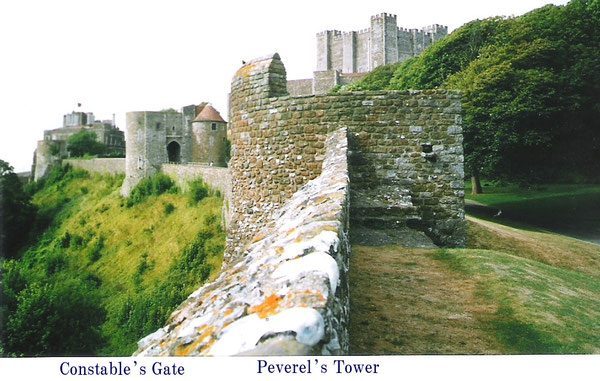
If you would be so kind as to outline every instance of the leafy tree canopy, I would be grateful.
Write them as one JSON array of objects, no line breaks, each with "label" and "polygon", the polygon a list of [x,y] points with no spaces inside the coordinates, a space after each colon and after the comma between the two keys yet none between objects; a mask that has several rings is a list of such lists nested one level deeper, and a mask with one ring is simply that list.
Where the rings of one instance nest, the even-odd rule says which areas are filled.
[{"label": "leafy tree canopy", "polygon": [[401,63],[380,67],[368,74],[360,81],[348,86],[345,90],[397,90],[442,88],[463,90],[463,123],[466,167],[473,172],[478,172],[491,179],[515,181],[525,184],[547,181],[597,181],[600,170],[600,74],[600,0],[574,0],[565,6],[548,5],[517,18],[494,18],[472,21],[430,47],[420,56]]},{"label": "leafy tree canopy", "polygon": [[1,235],[0,244],[0,256],[7,258],[13,258],[17,256],[18,249],[26,242],[35,218],[36,209],[31,203],[30,196],[23,190],[23,186],[20,180],[8,162],[0,160],[0,220]]},{"label": "leafy tree canopy", "polygon": [[86,155],[97,155],[104,154],[107,150],[106,145],[98,141],[97,140],[97,136],[95,132],[86,130],[85,129],[71,136],[67,141],[67,148],[73,157],[80,157]]}]

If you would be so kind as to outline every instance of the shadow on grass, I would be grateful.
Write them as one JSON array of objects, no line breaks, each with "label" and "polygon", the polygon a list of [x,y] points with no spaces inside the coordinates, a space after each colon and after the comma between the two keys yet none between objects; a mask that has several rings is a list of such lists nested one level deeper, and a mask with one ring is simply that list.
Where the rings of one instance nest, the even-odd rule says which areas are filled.
[{"label": "shadow on grass", "polygon": [[[511,219],[510,213],[506,213],[504,209],[500,209],[483,205],[465,204],[465,212],[470,216],[480,219],[496,223],[517,229],[533,232],[542,232],[546,230],[520,221]],[[502,210],[502,215],[498,217],[494,217],[500,210]]]},{"label": "shadow on grass", "polygon": [[511,307],[507,306],[501,306],[491,319],[483,323],[491,329],[496,337],[508,350],[508,352],[518,354],[550,354],[569,353],[568,348],[566,348],[560,343],[556,341],[549,335],[539,330],[535,325],[519,321]]},{"label": "shadow on grass", "polygon": [[[478,218],[525,230],[532,231],[548,230],[553,232],[596,243],[600,243],[600,193],[567,195],[534,199],[525,199],[508,202],[498,202],[487,205],[480,205],[467,202],[465,209],[468,214]],[[498,216],[499,211],[503,212]]]}]

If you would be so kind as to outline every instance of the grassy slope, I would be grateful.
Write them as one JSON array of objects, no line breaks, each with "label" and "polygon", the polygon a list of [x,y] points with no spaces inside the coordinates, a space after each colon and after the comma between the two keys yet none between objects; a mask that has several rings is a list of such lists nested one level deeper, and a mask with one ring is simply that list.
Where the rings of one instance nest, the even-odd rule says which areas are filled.
[{"label": "grassy slope", "polygon": [[[125,303],[125,299],[141,292],[149,292],[168,276],[170,267],[180,258],[185,247],[202,231],[211,230],[216,234],[207,240],[205,246],[214,248],[221,255],[208,255],[206,261],[213,267],[209,279],[215,279],[221,267],[224,233],[220,231],[222,199],[208,196],[196,205],[191,203],[189,197],[179,194],[165,194],[153,197],[130,208],[124,207],[124,201],[119,195],[122,177],[96,176],[71,180],[61,187],[52,186],[45,188],[36,194],[33,201],[44,209],[55,209],[59,212],[52,227],[45,234],[38,248],[54,246],[68,236],[70,240],[69,246],[62,251],[68,257],[68,271],[78,272],[89,271],[101,280],[100,288],[109,318],[102,329],[110,335],[119,329],[119,322],[111,321],[110,316],[115,316]],[[124,337],[115,339],[108,337],[108,348],[101,353],[112,355],[128,355],[136,349],[135,341],[124,343]],[[145,256],[147,265],[136,287],[134,278]],[[188,284],[183,287],[192,291],[200,284]]]},{"label": "grassy slope", "polygon": [[350,330],[352,352],[356,354],[409,354],[547,353],[600,353],[600,247],[551,233],[523,231],[490,222],[470,218],[468,225],[468,238],[471,247],[474,241],[479,248],[460,250],[429,250],[392,247],[353,247],[351,282],[352,312]]}]

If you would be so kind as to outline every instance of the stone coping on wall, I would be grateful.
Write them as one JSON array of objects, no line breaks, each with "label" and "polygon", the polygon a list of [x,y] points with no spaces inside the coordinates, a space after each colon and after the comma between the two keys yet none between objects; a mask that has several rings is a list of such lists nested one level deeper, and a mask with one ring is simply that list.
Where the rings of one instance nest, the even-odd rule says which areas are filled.
[{"label": "stone coping on wall", "polygon": [[348,177],[346,128],[341,128],[327,135],[327,148],[321,175],[305,184],[273,215],[270,221],[245,248],[245,255],[225,267],[217,280],[196,290],[168,319],[166,326],[139,341],[137,356],[186,355],[198,356],[344,354],[348,349],[347,323],[349,306],[347,273],[349,248],[348,237]]}]

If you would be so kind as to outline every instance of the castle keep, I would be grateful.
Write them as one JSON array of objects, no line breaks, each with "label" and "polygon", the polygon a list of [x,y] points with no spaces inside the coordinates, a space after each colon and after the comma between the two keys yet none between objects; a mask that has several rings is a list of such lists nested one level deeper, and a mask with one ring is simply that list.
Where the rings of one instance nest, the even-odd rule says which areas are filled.
[{"label": "castle keep", "polygon": [[63,127],[44,131],[44,139],[38,142],[34,155],[32,175],[34,180],[38,180],[44,177],[48,173],[50,168],[62,159],[68,157],[67,144],[68,139],[72,136],[83,130],[93,131],[96,135],[97,141],[104,143],[107,147],[109,153],[125,155],[125,140],[124,133],[116,126],[113,115],[113,120],[96,120],[94,114],[90,112],[73,112],[63,116]]},{"label": "castle keep", "polygon": [[409,29],[398,27],[396,15],[385,13],[371,16],[369,28],[357,31],[342,32],[337,30],[327,30],[317,34],[317,64],[313,79],[291,80],[287,90],[292,95],[324,94],[335,86],[348,84],[357,80],[363,75],[379,66],[404,61],[418,55],[433,43],[445,37],[448,32],[447,26],[437,25],[426,26],[422,29]]}]

